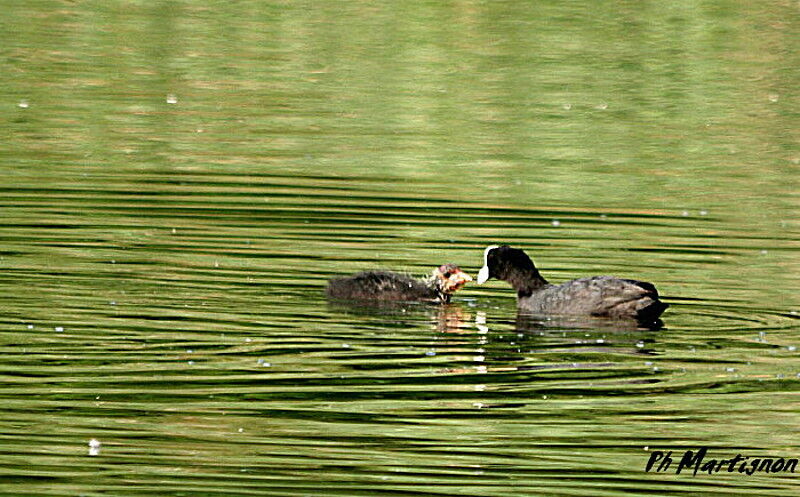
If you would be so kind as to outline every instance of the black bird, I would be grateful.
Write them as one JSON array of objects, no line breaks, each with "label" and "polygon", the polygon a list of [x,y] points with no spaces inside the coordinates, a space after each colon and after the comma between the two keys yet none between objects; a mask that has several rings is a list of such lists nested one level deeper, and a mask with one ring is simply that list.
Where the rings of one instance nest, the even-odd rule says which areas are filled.
[{"label": "black bird", "polygon": [[452,294],[468,282],[472,281],[471,277],[454,264],[445,264],[434,269],[430,277],[426,279],[417,279],[403,274],[386,271],[365,271],[350,277],[336,278],[329,281],[326,292],[329,298],[370,301],[420,301],[442,303],[449,302]]},{"label": "black bird", "polygon": [[577,279],[557,285],[551,284],[541,276],[532,261],[524,251],[506,246],[493,245],[486,248],[484,252],[484,264],[476,278],[479,285],[491,278],[507,281],[517,292],[519,310],[530,314],[582,315],[636,320],[642,322],[656,321],[668,305],[660,300],[655,286],[651,283],[627,279],[621,279],[608,276],[599,276]]}]

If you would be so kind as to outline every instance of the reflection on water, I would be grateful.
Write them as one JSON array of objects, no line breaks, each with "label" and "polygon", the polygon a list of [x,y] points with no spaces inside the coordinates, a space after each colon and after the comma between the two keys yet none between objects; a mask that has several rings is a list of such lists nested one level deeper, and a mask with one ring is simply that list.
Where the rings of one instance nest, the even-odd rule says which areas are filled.
[{"label": "reflection on water", "polygon": [[[242,1],[227,6],[193,2],[102,4],[53,1],[12,3],[4,9],[3,74],[0,167],[0,377],[0,493],[7,495],[563,495],[594,494],[793,495],[798,486],[789,474],[687,476],[643,472],[650,450],[712,446],[715,453],[799,457],[797,406],[800,337],[797,94],[794,5],[591,4],[506,2],[309,4]],[[323,298],[326,279],[369,269],[393,269],[420,276],[441,261],[451,261],[475,275],[485,246],[498,241],[525,248],[554,283],[599,273],[653,281],[671,306],[657,331],[612,322],[517,316],[514,294],[502,283],[466,286],[449,305],[339,306]]]},{"label": "reflection on water", "polygon": [[520,331],[531,331],[551,329],[601,330],[616,331],[626,330],[630,331],[641,330],[657,331],[664,327],[663,321],[659,320],[652,322],[641,323],[634,320],[625,320],[611,319],[587,316],[558,316],[532,315],[524,313],[519,313],[516,322],[516,328]]}]

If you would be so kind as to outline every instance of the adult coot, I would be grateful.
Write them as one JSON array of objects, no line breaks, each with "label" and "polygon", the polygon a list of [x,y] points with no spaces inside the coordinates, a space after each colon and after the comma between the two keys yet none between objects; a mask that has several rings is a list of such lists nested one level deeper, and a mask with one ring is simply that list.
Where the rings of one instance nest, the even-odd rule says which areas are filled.
[{"label": "adult coot", "polygon": [[472,281],[471,277],[454,264],[445,264],[433,270],[431,277],[424,279],[418,279],[402,274],[386,271],[365,271],[349,277],[330,279],[326,292],[329,297],[339,299],[373,301],[421,301],[443,303],[449,302],[452,294],[468,282]]},{"label": "adult coot", "polygon": [[534,314],[581,315],[628,319],[635,319],[641,322],[655,321],[669,305],[659,300],[657,291],[654,285],[647,282],[603,276],[576,279],[557,285],[551,284],[541,276],[532,261],[524,251],[506,246],[488,246],[484,252],[484,264],[477,277],[477,283],[482,284],[491,278],[507,281],[518,293],[518,310]]}]

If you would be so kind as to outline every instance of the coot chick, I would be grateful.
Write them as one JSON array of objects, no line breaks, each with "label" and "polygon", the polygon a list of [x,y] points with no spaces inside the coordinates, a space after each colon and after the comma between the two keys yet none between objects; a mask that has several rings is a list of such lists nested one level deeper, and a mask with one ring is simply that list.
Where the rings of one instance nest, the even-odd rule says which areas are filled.
[{"label": "coot chick", "polygon": [[507,281],[518,293],[518,310],[528,313],[537,314],[582,315],[605,317],[621,319],[635,319],[640,322],[654,322],[669,305],[658,300],[658,293],[654,285],[647,282],[603,276],[576,279],[557,285],[551,284],[541,276],[532,261],[524,251],[506,246],[488,246],[484,253],[484,265],[477,276],[477,283],[482,284],[491,278]]},{"label": "coot chick", "polygon": [[326,292],[328,297],[340,299],[386,301],[419,301],[443,303],[449,302],[452,294],[473,279],[455,264],[445,264],[433,270],[431,276],[426,279],[418,279],[398,273],[386,271],[365,271],[349,277],[330,279]]}]

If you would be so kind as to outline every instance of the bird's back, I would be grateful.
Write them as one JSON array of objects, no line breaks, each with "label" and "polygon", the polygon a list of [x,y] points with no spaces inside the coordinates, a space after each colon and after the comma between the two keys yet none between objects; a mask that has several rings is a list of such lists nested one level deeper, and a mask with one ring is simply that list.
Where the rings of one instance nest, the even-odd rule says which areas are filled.
[{"label": "bird's back", "polygon": [[589,315],[617,318],[630,318],[642,321],[655,320],[669,306],[659,300],[657,290],[651,283],[605,276],[598,276],[573,280],[559,285],[548,285],[541,289],[535,291],[529,296],[519,297],[519,309],[536,314]]},{"label": "bird's back", "polygon": [[365,300],[382,300],[395,301],[436,299],[436,292],[421,281],[402,274],[386,271],[365,271],[349,277],[330,279],[326,292],[329,297],[342,299]]}]

